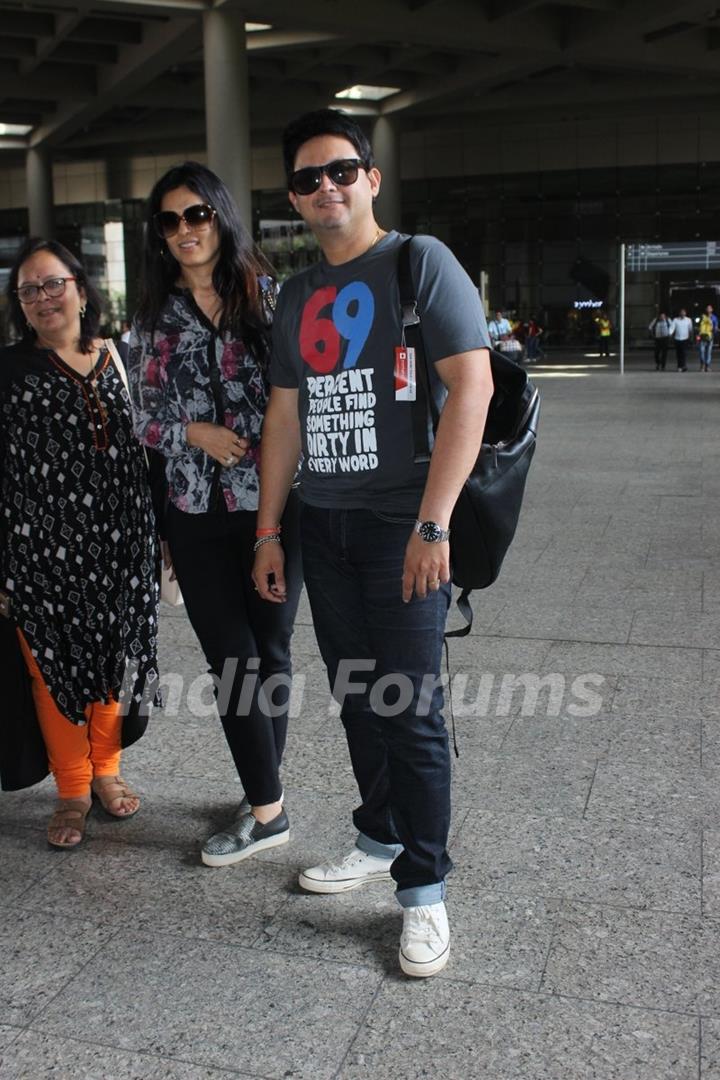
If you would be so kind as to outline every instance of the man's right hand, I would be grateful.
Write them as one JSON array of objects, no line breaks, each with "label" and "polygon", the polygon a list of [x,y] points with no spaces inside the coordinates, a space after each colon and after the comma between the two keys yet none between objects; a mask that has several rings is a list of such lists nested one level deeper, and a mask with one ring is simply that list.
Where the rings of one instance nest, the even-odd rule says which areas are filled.
[{"label": "man's right hand", "polygon": [[259,594],[264,600],[276,603],[284,603],[287,598],[284,570],[285,562],[284,550],[281,543],[276,541],[268,541],[260,546],[256,552],[252,575],[252,579]]}]

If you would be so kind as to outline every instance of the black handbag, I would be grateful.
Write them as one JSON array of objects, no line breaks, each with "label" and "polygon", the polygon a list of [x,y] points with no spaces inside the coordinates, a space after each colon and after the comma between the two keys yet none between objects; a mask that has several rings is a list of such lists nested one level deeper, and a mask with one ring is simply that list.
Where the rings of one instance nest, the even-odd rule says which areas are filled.
[{"label": "black handbag", "polygon": [[[535,448],[540,406],[539,392],[528,378],[524,369],[501,353],[489,350],[494,389],[485,424],[481,448],[476,462],[458,497],[450,522],[450,555],[452,582],[462,590],[456,604],[467,623],[463,628],[446,633],[447,637],[465,636],[471,631],[473,615],[468,596],[472,590],[486,588],[497,579],[505,556],[516,531],[528,472]],[[411,237],[399,249],[398,273],[405,343],[415,349],[417,389],[413,409],[413,427],[416,462],[428,461],[440,413],[431,390],[427,355],[425,351],[410,262]]]},{"label": "black handbag", "polygon": [[3,701],[0,719],[0,787],[5,791],[13,791],[32,786],[42,781],[48,774],[49,770],[46,749],[38,723],[32,694],[30,677],[22,655],[15,625],[8,617],[0,617],[0,674],[3,690]]},{"label": "black handbag", "polygon": [[[0,790],[14,791],[37,785],[50,773],[47,752],[39,724],[31,687],[31,679],[21,651],[16,624],[10,617],[6,593],[0,593],[5,608],[0,613],[0,679],[3,689],[3,701],[0,713]],[[148,721],[148,705],[134,699],[123,703],[121,749],[130,746],[144,734]]]}]

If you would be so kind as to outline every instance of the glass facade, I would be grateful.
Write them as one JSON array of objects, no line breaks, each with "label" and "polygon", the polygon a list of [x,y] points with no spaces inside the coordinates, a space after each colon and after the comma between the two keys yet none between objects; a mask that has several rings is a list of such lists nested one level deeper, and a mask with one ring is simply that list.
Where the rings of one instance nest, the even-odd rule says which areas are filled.
[{"label": "glass facade", "polygon": [[[488,310],[499,309],[523,319],[538,315],[547,330],[546,344],[592,347],[596,341],[594,316],[602,302],[615,326],[618,322],[617,297],[620,242],[708,240],[716,237],[720,207],[720,162],[567,170],[404,181],[402,185],[403,231],[434,234],[450,246],[479,287],[482,273],[487,275]],[[687,276],[672,272],[631,274],[626,281],[626,320],[630,344],[644,344],[648,339],[647,326],[658,306],[676,308],[681,300],[697,310],[720,285],[720,272],[698,270]],[[285,190],[256,193],[255,216],[292,223]]]},{"label": "glass facade", "polygon": [[[431,233],[446,241],[478,284],[481,270],[487,272],[489,309],[501,308],[524,318],[539,313],[548,330],[548,344],[590,344],[594,338],[593,308],[583,302],[602,301],[616,325],[620,242],[707,240],[717,236],[720,204],[720,164],[699,164],[576,170],[445,180],[413,181],[403,184],[403,226],[407,231]],[[673,272],[631,274],[626,281],[626,318],[630,342],[646,341],[648,324],[657,306],[676,308],[680,288],[697,292],[694,307],[720,282],[720,272],[697,270],[683,276]]]},{"label": "glass facade", "polygon": [[[566,170],[403,181],[402,187],[403,231],[434,234],[449,245],[477,284],[486,274],[488,307],[525,319],[538,315],[546,328],[548,344],[590,347],[595,339],[594,315],[602,302],[615,326],[617,322],[619,243],[715,239],[720,218],[720,162],[688,164]],[[143,202],[130,199],[56,207],[57,238],[85,258],[108,299],[113,325],[136,309],[142,266]],[[720,271],[633,273],[626,278],[626,317],[630,344],[648,341],[647,326],[657,307],[677,308],[682,302],[691,313],[720,294]],[[263,190],[253,193],[254,233],[283,278],[320,257],[316,244],[288,204],[286,190]],[[0,211],[0,276],[27,230],[26,210]]]},{"label": "glass facade", "polygon": [[286,278],[310,265],[320,257],[319,247],[314,235],[302,220],[275,220],[267,218],[260,218],[255,230],[256,239],[277,272],[278,280],[282,281]]},{"label": "glass facade", "polygon": [[[137,306],[142,257],[142,236],[143,204],[141,200],[114,200],[103,202],[55,206],[55,235],[57,240],[79,257],[105,299],[105,332],[118,332],[121,323]],[[10,336],[4,291],[14,257],[28,234],[28,215],[25,209],[0,211],[0,328],[5,342]]]}]

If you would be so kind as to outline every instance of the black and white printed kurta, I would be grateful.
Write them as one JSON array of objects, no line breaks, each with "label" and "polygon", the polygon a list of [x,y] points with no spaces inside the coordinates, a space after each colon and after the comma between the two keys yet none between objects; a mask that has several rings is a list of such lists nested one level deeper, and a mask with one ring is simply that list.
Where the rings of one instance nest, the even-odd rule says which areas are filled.
[{"label": "black and white printed kurta", "polygon": [[93,376],[81,376],[51,352],[22,343],[0,350],[0,586],[11,595],[12,617],[23,632],[59,710],[75,723],[84,723],[84,707],[119,695],[129,664],[139,677],[135,690],[156,680],[157,597],[155,528],[142,450],[133,436],[130,407],[125,387],[106,351],[101,354]]}]

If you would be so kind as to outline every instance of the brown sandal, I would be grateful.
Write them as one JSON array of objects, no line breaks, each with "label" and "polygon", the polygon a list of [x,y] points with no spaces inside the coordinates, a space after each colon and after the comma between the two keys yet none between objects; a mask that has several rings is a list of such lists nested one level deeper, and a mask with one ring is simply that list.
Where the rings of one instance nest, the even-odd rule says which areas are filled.
[{"label": "brown sandal", "polygon": [[[96,778],[92,781],[92,793],[100,802],[106,813],[117,819],[125,819],[134,816],[140,808],[139,796],[133,791],[128,786],[121,776],[104,776]],[[111,809],[111,804],[119,799],[136,799],[138,804],[134,810],[119,813]]]},{"label": "brown sandal", "polygon": [[[82,841],[84,837],[86,821],[91,805],[80,799],[60,800],[48,824],[47,831],[48,844],[52,847],[60,849],[71,849],[77,847]],[[70,829],[79,834],[78,839],[74,840],[59,841],[52,838],[51,834],[61,829]]]}]

